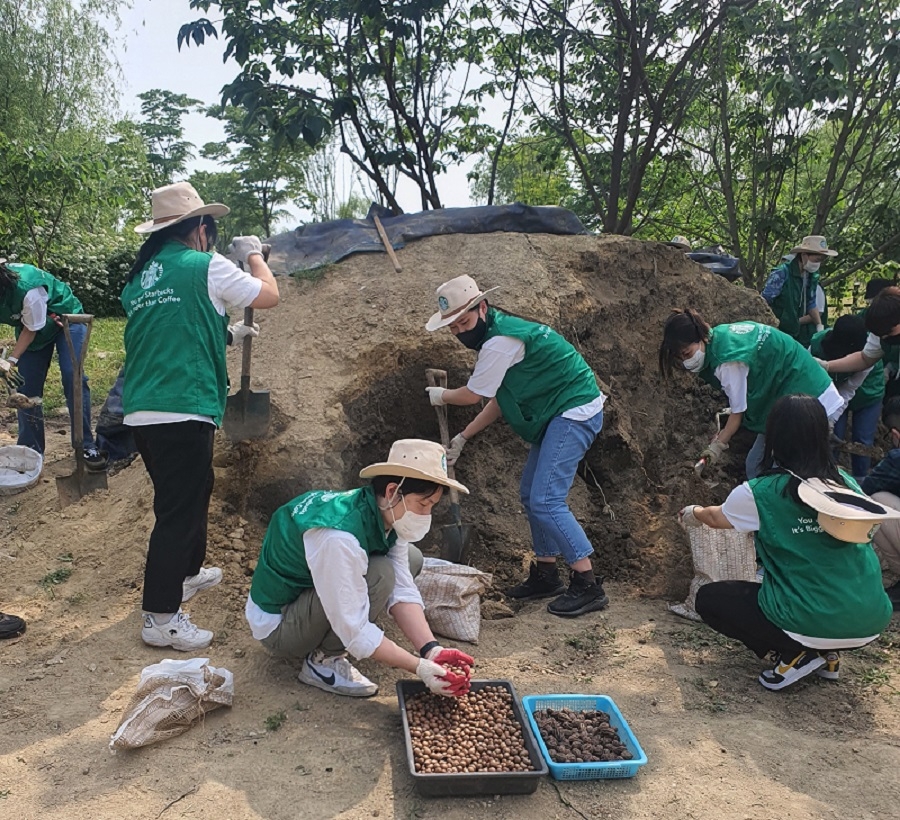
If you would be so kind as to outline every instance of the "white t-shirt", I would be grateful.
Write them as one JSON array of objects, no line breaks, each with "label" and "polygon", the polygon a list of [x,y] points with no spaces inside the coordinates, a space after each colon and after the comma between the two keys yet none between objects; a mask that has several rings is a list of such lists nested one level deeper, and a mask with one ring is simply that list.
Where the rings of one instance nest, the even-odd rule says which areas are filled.
[{"label": "white t-shirt", "polygon": [[[220,317],[248,307],[260,293],[263,282],[239,268],[235,263],[218,253],[214,253],[210,261],[208,272],[208,292],[209,298]],[[214,424],[212,417],[202,415],[151,411],[141,411],[125,415],[124,424],[128,426],[141,426],[189,421],[201,421]]]},{"label": "white t-shirt", "polygon": [[47,320],[47,308],[49,301],[48,292],[42,287],[36,287],[26,292],[20,318],[23,326],[30,331],[40,331],[45,327]]},{"label": "white t-shirt", "polygon": [[[745,482],[733,489],[722,506],[722,513],[736,531],[743,532],[758,532],[760,528],[759,512],[749,484]],[[877,635],[866,638],[838,639],[830,639],[807,636],[783,630],[790,637],[803,645],[814,649],[827,650],[847,649],[862,646],[877,638]]]},{"label": "white t-shirt", "polygon": [[[486,341],[479,352],[474,370],[467,384],[468,389],[477,395],[487,398],[495,397],[508,370],[525,358],[525,343],[518,338],[504,336],[494,336]],[[561,417],[577,421],[584,421],[591,418],[603,408],[605,398],[602,394],[587,404],[564,411]]]},{"label": "white t-shirt", "polygon": [[[303,536],[306,557],[314,587],[330,625],[349,653],[358,659],[369,657],[383,641],[384,631],[369,620],[370,611],[366,577],[369,559],[356,537],[345,531],[327,528],[315,528],[306,531]],[[387,604],[388,612],[396,603],[412,603],[423,606],[422,599],[409,568],[408,542],[398,540],[387,554],[393,565],[395,576],[395,585]],[[245,608],[245,615],[255,639],[261,640],[273,633],[283,619],[283,615],[263,612],[249,595]]]}]

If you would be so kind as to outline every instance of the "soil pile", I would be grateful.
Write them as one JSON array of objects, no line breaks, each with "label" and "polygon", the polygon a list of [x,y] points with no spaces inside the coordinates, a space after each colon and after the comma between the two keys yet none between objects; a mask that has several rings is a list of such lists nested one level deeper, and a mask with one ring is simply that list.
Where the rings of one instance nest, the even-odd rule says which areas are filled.
[{"label": "soil pile", "polygon": [[[712,419],[724,400],[687,373],[665,386],[657,375],[656,356],[663,323],[672,307],[695,306],[713,324],[740,319],[771,321],[773,317],[759,295],[706,272],[674,248],[620,237],[502,234],[435,236],[409,245],[402,252],[403,273],[395,274],[386,255],[360,254],[327,269],[318,281],[282,284],[283,301],[277,310],[259,314],[262,333],[254,351],[254,384],[271,388],[276,420],[272,438],[222,454],[221,464],[232,466],[225,496],[239,509],[260,520],[299,493],[313,488],[356,486],[359,467],[384,458],[392,441],[400,437],[438,438],[437,420],[424,391],[426,367],[447,368],[451,387],[464,384],[476,357],[444,330],[430,335],[422,327],[435,306],[434,290],[440,283],[465,272],[474,275],[483,288],[499,286],[492,303],[555,327],[585,355],[609,397],[603,432],[587,457],[587,482],[576,482],[571,504],[597,549],[597,569],[606,576],[629,581],[651,594],[681,594],[690,575],[686,541],[673,516],[684,503],[719,500],[715,490],[694,477],[691,467],[712,433]],[[501,421],[470,444],[458,466],[458,476],[473,492],[464,501],[464,519],[476,525],[481,538],[470,562],[498,575],[499,586],[517,574],[530,553],[530,534],[518,500],[518,480],[528,447]],[[274,241],[272,264],[275,269],[290,270],[292,234]],[[461,430],[476,410],[450,407],[451,434]],[[741,467],[735,453],[735,475]]]}]

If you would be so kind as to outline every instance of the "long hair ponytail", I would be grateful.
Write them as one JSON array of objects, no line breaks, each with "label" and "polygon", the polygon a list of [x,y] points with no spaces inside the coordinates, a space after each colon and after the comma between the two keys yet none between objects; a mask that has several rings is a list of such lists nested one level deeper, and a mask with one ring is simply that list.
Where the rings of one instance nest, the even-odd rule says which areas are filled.
[{"label": "long hair ponytail", "polygon": [[172,239],[182,241],[202,224],[206,226],[209,247],[213,248],[218,238],[217,226],[213,217],[206,215],[188,219],[151,234],[140,247],[135,261],[130,270],[126,281],[131,282],[158,253],[166,242]]}]

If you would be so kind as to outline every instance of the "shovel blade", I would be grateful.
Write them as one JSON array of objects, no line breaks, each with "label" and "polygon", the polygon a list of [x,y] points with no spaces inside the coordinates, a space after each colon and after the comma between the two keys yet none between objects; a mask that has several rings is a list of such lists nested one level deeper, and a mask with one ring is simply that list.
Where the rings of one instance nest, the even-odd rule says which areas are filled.
[{"label": "shovel blade", "polygon": [[93,473],[85,471],[80,475],[76,472],[67,476],[60,476],[55,479],[61,508],[77,502],[87,495],[95,491],[108,489],[107,476],[106,472]]},{"label": "shovel blade", "polygon": [[441,559],[456,563],[462,563],[469,550],[474,536],[474,529],[471,525],[463,524],[451,524],[441,527],[441,533],[442,541],[440,555]]},{"label": "shovel blade", "polygon": [[267,435],[271,418],[270,395],[268,390],[242,390],[228,397],[223,418],[223,428],[230,441],[242,441],[263,438]]}]

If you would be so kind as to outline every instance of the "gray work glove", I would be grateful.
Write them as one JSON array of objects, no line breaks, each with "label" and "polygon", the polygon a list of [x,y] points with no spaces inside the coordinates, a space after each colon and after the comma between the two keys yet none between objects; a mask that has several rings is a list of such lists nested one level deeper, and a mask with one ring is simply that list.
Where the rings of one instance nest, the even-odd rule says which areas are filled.
[{"label": "gray work glove", "polygon": [[237,345],[242,342],[245,337],[249,337],[254,338],[258,336],[260,328],[258,324],[254,322],[252,326],[245,325],[243,321],[239,321],[227,328],[232,337],[232,344]]},{"label": "gray work glove", "polygon": [[0,378],[6,383],[10,390],[16,390],[24,384],[24,379],[19,372],[17,366],[17,361],[12,361],[8,359],[0,358]]},{"label": "gray work glove", "polygon": [[436,386],[428,386],[426,389],[431,405],[437,407],[446,405],[443,396],[447,388]]},{"label": "gray work glove", "polygon": [[717,462],[728,448],[728,444],[723,443],[717,440],[713,440],[701,453],[700,458],[706,458],[709,464],[713,464]]},{"label": "gray work glove", "polygon": [[679,522],[686,528],[690,528],[702,526],[702,523],[694,515],[694,509],[698,506],[692,504],[683,508],[678,515]]},{"label": "gray work glove", "polygon": [[452,466],[456,463],[460,456],[464,447],[468,441],[461,432],[451,439],[450,444],[446,451],[447,462],[448,466]]},{"label": "gray work glove", "polygon": [[256,254],[262,257],[263,253],[262,243],[258,237],[254,236],[239,236],[234,238],[226,250],[226,256],[233,261],[242,265],[246,268],[249,264],[249,257]]}]

